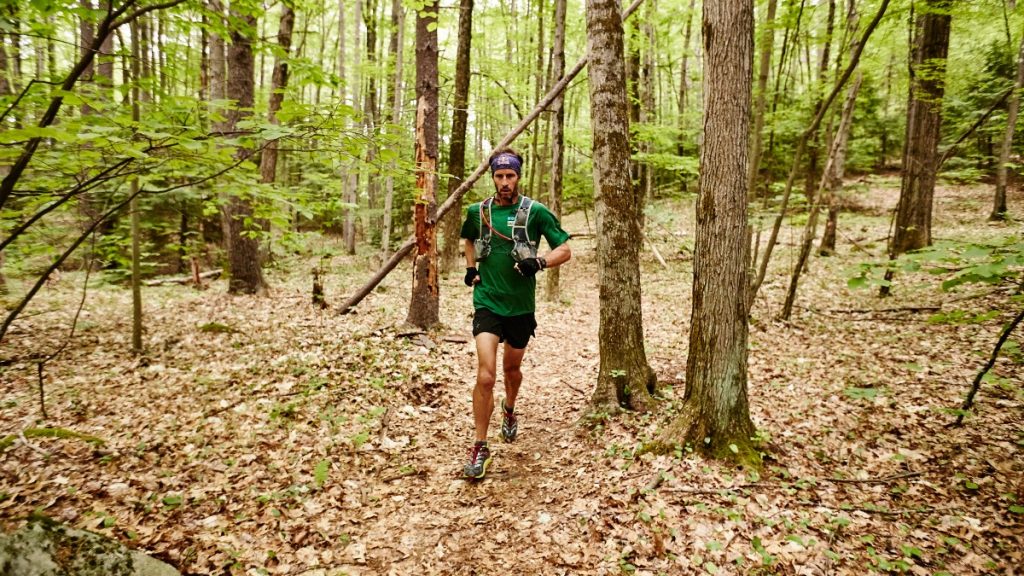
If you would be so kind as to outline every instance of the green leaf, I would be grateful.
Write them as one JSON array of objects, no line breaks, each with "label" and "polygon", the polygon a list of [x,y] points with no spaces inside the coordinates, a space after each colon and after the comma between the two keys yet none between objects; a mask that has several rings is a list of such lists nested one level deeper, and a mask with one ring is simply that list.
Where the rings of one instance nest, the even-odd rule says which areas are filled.
[{"label": "green leaf", "polygon": [[171,509],[175,508],[179,506],[183,503],[183,497],[180,495],[170,495],[163,497],[162,502],[164,506]]},{"label": "green leaf", "polygon": [[739,452],[738,446],[734,444],[730,444],[729,447],[729,448],[734,454],[738,454]]},{"label": "green leaf", "polygon": [[317,487],[320,488],[324,485],[328,477],[331,465],[331,461],[328,459],[324,459],[317,464],[314,470],[314,480]]},{"label": "green leaf", "polygon": [[1016,514],[1024,514],[1024,506],[1020,505],[1012,505],[1008,508],[1010,512]]},{"label": "green leaf", "polygon": [[854,387],[844,388],[844,394],[853,399],[865,399],[870,400],[879,395],[880,391],[878,388],[869,387],[865,388]]}]

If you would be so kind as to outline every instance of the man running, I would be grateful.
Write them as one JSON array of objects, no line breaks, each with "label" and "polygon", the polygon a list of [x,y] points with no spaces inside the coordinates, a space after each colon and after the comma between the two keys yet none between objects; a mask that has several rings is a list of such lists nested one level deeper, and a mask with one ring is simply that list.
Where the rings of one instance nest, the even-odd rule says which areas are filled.
[{"label": "man running", "polygon": [[[502,400],[501,438],[508,443],[514,441],[518,431],[515,405],[522,379],[521,364],[528,343],[536,328],[535,310],[536,274],[544,269],[558,266],[571,259],[571,251],[567,243],[569,236],[562,228],[556,216],[542,204],[520,194],[518,186],[523,162],[522,156],[510,149],[494,151],[489,160],[495,191],[494,196],[469,207],[461,231],[465,246],[466,267],[465,284],[473,288],[474,319],[473,330],[477,350],[478,370],[473,395],[473,411],[475,427],[475,441],[463,471],[465,478],[483,478],[492,459],[487,440],[489,422],[493,411],[498,345],[504,342],[502,364],[506,397]],[[537,246],[542,235],[551,249],[543,258],[537,255]]]}]

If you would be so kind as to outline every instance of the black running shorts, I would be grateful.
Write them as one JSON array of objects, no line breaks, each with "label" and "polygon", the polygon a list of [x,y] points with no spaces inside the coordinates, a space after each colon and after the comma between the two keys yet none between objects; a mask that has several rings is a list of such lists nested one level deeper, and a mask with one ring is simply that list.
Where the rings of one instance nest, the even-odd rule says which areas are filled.
[{"label": "black running shorts", "polygon": [[491,333],[499,336],[499,341],[508,343],[513,349],[525,349],[537,325],[534,313],[512,316],[503,316],[496,314],[485,308],[476,308],[473,323],[473,337],[481,333]]}]

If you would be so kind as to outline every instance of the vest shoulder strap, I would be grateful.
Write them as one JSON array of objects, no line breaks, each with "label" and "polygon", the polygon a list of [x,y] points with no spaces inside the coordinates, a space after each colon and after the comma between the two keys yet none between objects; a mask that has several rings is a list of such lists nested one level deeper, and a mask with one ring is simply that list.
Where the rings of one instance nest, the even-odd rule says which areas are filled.
[{"label": "vest shoulder strap", "polygon": [[529,236],[527,226],[529,218],[530,212],[534,203],[533,199],[523,195],[516,215],[516,219],[513,226],[513,238],[517,241],[531,243]]}]

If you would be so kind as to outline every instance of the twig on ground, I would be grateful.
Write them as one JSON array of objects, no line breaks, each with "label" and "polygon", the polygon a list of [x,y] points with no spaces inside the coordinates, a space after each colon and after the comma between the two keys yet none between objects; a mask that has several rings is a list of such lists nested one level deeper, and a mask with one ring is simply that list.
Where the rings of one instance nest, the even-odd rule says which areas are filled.
[{"label": "twig on ground", "polygon": [[984,367],[977,375],[955,421],[951,426],[960,426],[964,420],[964,415],[973,405],[973,401],[976,394],[984,377],[994,365],[998,357],[1000,350],[1010,334],[1024,318],[1024,310],[1021,311],[1005,328],[1002,332],[995,346],[989,359]]}]

